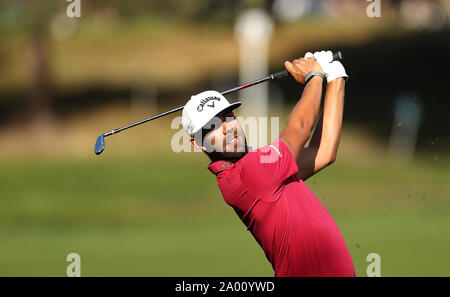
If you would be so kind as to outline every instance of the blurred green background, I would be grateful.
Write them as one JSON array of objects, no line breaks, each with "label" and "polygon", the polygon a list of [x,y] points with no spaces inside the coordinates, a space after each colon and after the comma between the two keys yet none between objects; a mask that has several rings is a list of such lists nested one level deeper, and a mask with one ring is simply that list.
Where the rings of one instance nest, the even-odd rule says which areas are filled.
[{"label": "blurred green background", "polygon": [[[171,147],[171,138],[180,129],[171,129],[172,115],[106,139],[106,151],[100,156],[94,156],[93,147],[97,136],[101,133],[183,104],[191,95],[206,89],[224,90],[238,84],[239,49],[234,30],[235,19],[249,8],[260,8],[273,18],[274,26],[269,45],[268,69],[272,72],[282,69],[283,61],[301,56],[308,50],[341,49],[345,56],[344,64],[350,76],[347,91],[342,139],[336,163],[306,182],[335,219],[348,245],[358,276],[366,276],[367,254],[374,252],[381,255],[381,276],[448,276],[450,272],[449,128],[448,95],[449,1],[382,1],[382,18],[369,18],[366,14],[367,3],[363,1],[155,1],[81,1],[81,18],[68,18],[65,11],[70,1],[6,1],[0,3],[0,151],[0,276],[66,276],[66,255],[73,252],[81,254],[81,276],[272,276],[273,272],[261,249],[232,210],[223,200],[213,175],[206,168],[209,159],[200,153],[175,153]],[[395,101],[400,96],[409,96],[421,109],[422,114],[410,157],[404,157],[401,151],[391,152],[392,139],[409,126],[395,117]],[[270,83],[270,116],[279,116],[282,128],[302,89],[290,80]],[[235,93],[229,100],[242,99]],[[295,14],[283,12],[283,5]]]}]

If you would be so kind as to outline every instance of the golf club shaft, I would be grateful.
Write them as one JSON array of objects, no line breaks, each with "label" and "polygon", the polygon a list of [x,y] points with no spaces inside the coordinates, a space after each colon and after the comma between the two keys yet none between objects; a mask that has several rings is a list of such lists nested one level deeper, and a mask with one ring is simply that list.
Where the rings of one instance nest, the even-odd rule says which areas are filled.
[{"label": "golf club shaft", "polygon": [[111,135],[118,133],[122,131],[133,127],[147,122],[158,118],[164,116],[178,111],[184,108],[184,106],[181,106],[176,108],[159,114],[145,119],[131,124],[120,128],[115,129],[105,133],[104,134],[105,137]]},{"label": "golf club shaft", "polygon": [[[222,95],[226,95],[246,88],[271,80],[287,77],[289,75],[288,71],[284,70],[279,72],[278,72],[256,80],[249,82],[237,87],[221,92]],[[103,134],[104,137],[118,133],[122,131],[133,127],[150,121],[158,118],[178,111],[183,109],[184,105],[173,109],[159,114],[145,119],[131,124],[123,127],[112,130]],[[338,51],[333,54],[333,61],[339,60],[338,61],[342,60],[342,53]]]},{"label": "golf club shaft", "polygon": [[[221,92],[222,95],[226,95],[246,88],[271,80],[279,78],[288,76],[288,72],[284,70],[280,72],[249,82],[237,87]],[[131,124],[123,127],[112,130],[108,132],[104,133],[104,137],[118,133],[122,131],[133,127],[150,121],[158,118],[178,111],[183,109],[184,105],[159,114],[145,119]]]}]

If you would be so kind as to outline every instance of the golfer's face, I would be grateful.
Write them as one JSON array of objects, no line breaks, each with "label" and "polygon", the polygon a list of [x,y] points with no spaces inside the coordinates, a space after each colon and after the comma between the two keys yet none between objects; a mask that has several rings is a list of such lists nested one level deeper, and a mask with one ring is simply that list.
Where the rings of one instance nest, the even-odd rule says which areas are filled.
[{"label": "golfer's face", "polygon": [[239,157],[247,152],[247,149],[245,136],[234,114],[231,110],[230,112],[223,114],[219,114],[208,129],[203,129],[206,133],[204,145],[210,152],[212,148],[216,152],[223,152],[232,157]]}]

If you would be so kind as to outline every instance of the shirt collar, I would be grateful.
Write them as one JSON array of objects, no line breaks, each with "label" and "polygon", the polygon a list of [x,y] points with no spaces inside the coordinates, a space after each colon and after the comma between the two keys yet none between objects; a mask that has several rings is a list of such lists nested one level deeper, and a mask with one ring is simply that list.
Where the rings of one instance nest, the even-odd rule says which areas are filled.
[{"label": "shirt collar", "polygon": [[233,163],[229,161],[225,161],[221,160],[223,161],[218,161],[210,163],[207,168],[214,174],[217,175],[221,172],[227,170],[231,169],[234,164],[235,163]]}]

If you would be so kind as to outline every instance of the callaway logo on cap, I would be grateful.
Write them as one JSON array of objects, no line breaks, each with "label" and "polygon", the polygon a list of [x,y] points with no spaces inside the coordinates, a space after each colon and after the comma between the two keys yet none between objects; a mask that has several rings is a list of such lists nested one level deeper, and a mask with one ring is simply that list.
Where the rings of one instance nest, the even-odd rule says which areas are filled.
[{"label": "callaway logo on cap", "polygon": [[220,98],[215,96],[211,96],[201,100],[200,104],[197,108],[198,113],[199,112],[202,112],[205,105],[206,104],[210,101],[212,101],[211,103],[206,106],[214,108],[215,107],[214,100],[220,101],[222,99]]},{"label": "callaway logo on cap", "polygon": [[241,102],[230,104],[228,100],[223,95],[216,91],[211,90],[209,91],[205,91],[196,95],[192,96],[183,109],[182,114],[182,123],[183,127],[189,135],[192,135],[199,131],[202,127],[218,114],[228,108],[234,109],[240,106]]}]

